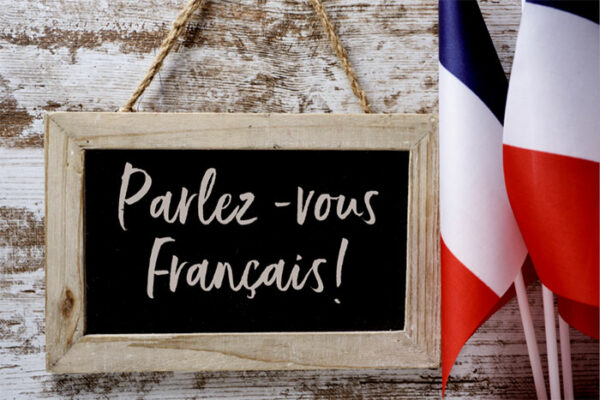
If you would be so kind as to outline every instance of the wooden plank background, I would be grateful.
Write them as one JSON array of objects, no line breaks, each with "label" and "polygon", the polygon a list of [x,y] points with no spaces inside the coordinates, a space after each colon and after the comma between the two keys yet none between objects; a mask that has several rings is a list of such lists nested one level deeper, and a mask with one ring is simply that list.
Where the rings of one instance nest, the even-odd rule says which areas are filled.
[{"label": "wooden plank background", "polygon": [[[440,370],[390,370],[206,373],[139,373],[84,375],[51,375],[44,371],[44,301],[43,194],[44,188],[42,138],[44,112],[51,110],[115,111],[123,104],[144,73],[183,1],[167,0],[0,0],[0,237],[0,398],[141,398],[145,399],[258,398],[348,399],[381,398],[440,398]],[[210,1],[195,17],[176,53],[169,56],[159,76],[143,97],[139,110],[151,111],[326,112],[344,113],[361,111],[319,23],[307,1],[271,0]],[[437,113],[437,2],[430,0],[326,0],[327,7],[376,113]],[[535,398],[517,306],[513,299],[474,335],[457,360],[447,392],[447,398]],[[520,12],[520,0],[496,0],[479,2],[506,72],[510,69]],[[575,389],[578,398],[598,398],[598,344],[572,330]],[[544,349],[540,290],[537,284],[529,289],[538,336]]]}]

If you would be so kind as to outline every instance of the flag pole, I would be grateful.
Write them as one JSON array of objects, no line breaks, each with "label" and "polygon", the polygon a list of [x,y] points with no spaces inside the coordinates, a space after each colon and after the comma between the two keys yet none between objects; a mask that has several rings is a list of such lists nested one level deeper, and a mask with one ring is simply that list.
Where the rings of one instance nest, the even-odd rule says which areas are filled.
[{"label": "flag pole", "polygon": [[527,345],[529,358],[531,366],[538,400],[547,400],[547,394],[538,345],[536,337],[524,281],[522,271],[519,272],[514,282],[518,304]]},{"label": "flag pole", "polygon": [[560,315],[558,316],[559,322],[559,330],[561,353],[561,360],[563,384],[564,398],[566,400],[574,400],[574,395],[572,373],[571,348],[569,326]]},{"label": "flag pole", "polygon": [[547,351],[548,361],[548,369],[550,385],[551,399],[554,400],[560,400],[561,393],[560,388],[560,382],[558,362],[558,353],[556,331],[556,324],[554,314],[554,304],[553,293],[546,286],[542,284],[543,302]]}]

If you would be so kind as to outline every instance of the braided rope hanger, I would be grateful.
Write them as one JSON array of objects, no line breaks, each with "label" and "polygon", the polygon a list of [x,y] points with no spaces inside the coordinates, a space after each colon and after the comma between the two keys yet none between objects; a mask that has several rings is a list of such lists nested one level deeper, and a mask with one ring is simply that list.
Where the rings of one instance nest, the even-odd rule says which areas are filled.
[{"label": "braided rope hanger", "polygon": [[[187,24],[196,10],[203,6],[207,0],[190,0],[180,12],[167,36],[162,42],[158,52],[145,75],[123,107],[118,111],[123,112],[134,112],[133,107],[145,90],[150,84],[160,69],[166,57],[173,48],[184,31]],[[372,113],[366,94],[359,83],[353,68],[348,58],[348,56],[322,3],[321,0],[309,0],[320,20],[327,34],[333,48],[337,56],[340,61],[352,88],[354,95],[359,99],[362,110],[366,113]]]}]

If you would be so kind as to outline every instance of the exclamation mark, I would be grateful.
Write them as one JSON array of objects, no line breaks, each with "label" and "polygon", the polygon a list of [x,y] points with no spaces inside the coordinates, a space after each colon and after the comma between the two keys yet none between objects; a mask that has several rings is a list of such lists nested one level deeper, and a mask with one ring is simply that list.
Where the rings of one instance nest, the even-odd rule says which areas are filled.
[{"label": "exclamation mark", "polygon": [[[336,286],[339,288],[342,282],[342,269],[346,251],[348,245],[348,241],[346,238],[342,238],[342,240],[339,251],[337,260],[336,273]],[[338,304],[340,304],[339,298],[338,300],[337,298],[333,300]]]}]

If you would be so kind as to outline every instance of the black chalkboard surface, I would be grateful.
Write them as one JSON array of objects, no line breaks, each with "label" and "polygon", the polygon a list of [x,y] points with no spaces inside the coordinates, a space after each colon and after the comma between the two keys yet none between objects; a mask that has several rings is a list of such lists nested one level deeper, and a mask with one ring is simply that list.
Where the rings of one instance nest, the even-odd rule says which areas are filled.
[{"label": "black chalkboard surface", "polygon": [[360,331],[403,330],[405,317],[407,214],[409,151],[233,150],[102,150],[85,150],[84,204],[85,334],[152,333]]}]

